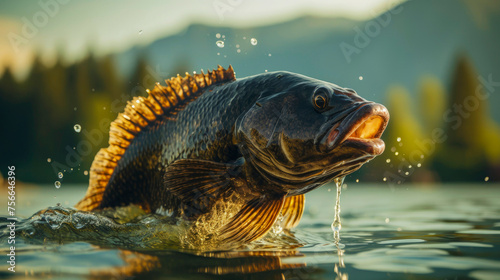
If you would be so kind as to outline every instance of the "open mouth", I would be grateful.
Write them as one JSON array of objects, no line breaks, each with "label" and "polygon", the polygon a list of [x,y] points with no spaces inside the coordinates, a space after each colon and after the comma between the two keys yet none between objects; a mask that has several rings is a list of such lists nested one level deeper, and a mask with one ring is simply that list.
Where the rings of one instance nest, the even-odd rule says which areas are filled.
[{"label": "open mouth", "polygon": [[327,135],[326,143],[328,147],[332,148],[341,145],[363,150],[372,155],[379,155],[384,151],[385,145],[383,141],[380,138],[386,127],[389,119],[389,114],[387,109],[382,105],[375,103],[365,103],[348,116],[339,124],[333,127]]}]

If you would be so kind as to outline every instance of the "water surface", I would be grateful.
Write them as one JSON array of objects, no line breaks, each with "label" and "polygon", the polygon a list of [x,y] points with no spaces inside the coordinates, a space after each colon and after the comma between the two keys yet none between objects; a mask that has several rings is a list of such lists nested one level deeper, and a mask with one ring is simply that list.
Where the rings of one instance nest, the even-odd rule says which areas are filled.
[{"label": "water surface", "polygon": [[[9,251],[5,235],[0,241],[1,258],[6,260],[0,262],[0,278],[23,278],[82,279],[134,279],[314,279],[500,279],[500,186],[489,183],[474,185],[402,185],[392,188],[384,184],[376,185],[353,183],[341,191],[342,227],[339,244],[335,242],[331,226],[334,216],[336,190],[333,184],[306,194],[306,210],[299,226],[290,233],[270,234],[262,240],[231,250],[194,250],[179,247],[174,233],[170,239],[158,235],[160,223],[163,230],[174,230],[176,226],[152,217],[126,221],[121,224],[106,220],[101,216],[69,215],[71,206],[85,194],[85,186],[63,186],[59,189],[49,186],[18,186],[16,215],[25,218],[42,209],[52,208],[44,214],[18,224],[16,239],[16,273],[8,272],[7,255]],[[5,231],[7,210],[2,207],[2,231]],[[8,205],[3,195],[0,199],[1,205]],[[33,231],[34,222],[39,226]],[[99,232],[95,232],[96,221]],[[81,227],[75,230],[75,224]]]}]

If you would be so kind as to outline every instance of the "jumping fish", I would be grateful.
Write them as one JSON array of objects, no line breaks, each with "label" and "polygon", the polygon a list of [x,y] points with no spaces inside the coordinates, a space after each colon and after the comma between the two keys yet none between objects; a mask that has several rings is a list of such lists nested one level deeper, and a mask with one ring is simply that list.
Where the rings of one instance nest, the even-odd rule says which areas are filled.
[{"label": "jumping fish", "polygon": [[219,229],[217,233],[221,240],[247,242],[255,240],[266,234],[278,219],[286,230],[297,225],[302,215],[305,201],[304,194],[327,183],[356,171],[365,163],[384,152],[385,144],[380,138],[389,121],[389,113],[384,106],[364,99],[351,89],[290,72],[269,72],[236,80],[232,66],[224,69],[220,66],[206,74],[187,74],[166,80],[166,86],[157,84],[147,97],[134,97],[110,126],[109,147],[101,149],[96,155],[91,167],[89,185],[86,195],[75,207],[88,211],[136,204],[146,211],[192,221],[212,211],[216,203],[237,195],[241,206]]}]

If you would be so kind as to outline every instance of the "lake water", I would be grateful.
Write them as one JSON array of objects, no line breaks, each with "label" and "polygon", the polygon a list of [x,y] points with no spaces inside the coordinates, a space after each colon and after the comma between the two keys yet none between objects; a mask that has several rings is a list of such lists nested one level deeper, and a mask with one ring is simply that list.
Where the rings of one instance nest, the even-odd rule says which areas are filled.
[{"label": "lake water", "polygon": [[[76,231],[64,226],[54,227],[30,237],[29,226],[22,227],[23,223],[19,220],[16,236],[16,273],[8,272],[7,255],[9,251],[6,236],[7,201],[5,194],[0,197],[1,232],[0,245],[0,279],[36,279],[40,278],[63,279],[307,279],[500,279],[500,185],[486,182],[484,184],[442,185],[417,185],[405,184],[393,187],[383,184],[350,183],[342,192],[340,242],[335,242],[331,226],[333,220],[336,191],[334,185],[327,185],[306,195],[306,210],[299,226],[291,232],[276,236],[270,235],[262,240],[234,250],[201,251],[180,249],[153,242],[156,236],[147,230],[147,221],[128,229],[128,233],[116,237],[111,227],[102,237],[86,235],[85,228]],[[84,195],[86,186],[69,186],[64,184],[60,189],[50,186],[17,186],[17,200],[16,215],[26,218],[41,209],[61,203],[54,211],[64,212]]]}]

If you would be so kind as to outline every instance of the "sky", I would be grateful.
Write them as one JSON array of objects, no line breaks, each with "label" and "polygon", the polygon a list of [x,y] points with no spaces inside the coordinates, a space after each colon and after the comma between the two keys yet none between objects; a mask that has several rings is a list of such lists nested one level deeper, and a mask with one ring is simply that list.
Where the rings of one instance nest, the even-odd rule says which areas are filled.
[{"label": "sky", "polygon": [[91,50],[98,55],[122,51],[137,45],[146,45],[157,39],[180,32],[192,23],[200,23],[218,26],[244,27],[266,25],[287,20],[306,15],[326,16],[331,17],[336,16],[364,20],[375,16],[393,7],[404,0],[313,0],[309,1],[289,0],[270,1],[266,0],[189,0],[183,1],[147,0],[143,1],[125,0],[100,0],[79,1],[75,0],[40,0],[36,1],[0,1],[0,74],[8,65],[20,78],[27,72],[36,52],[41,53],[42,60],[49,64],[55,61],[56,53],[62,53],[66,62],[72,62],[85,56]]}]

